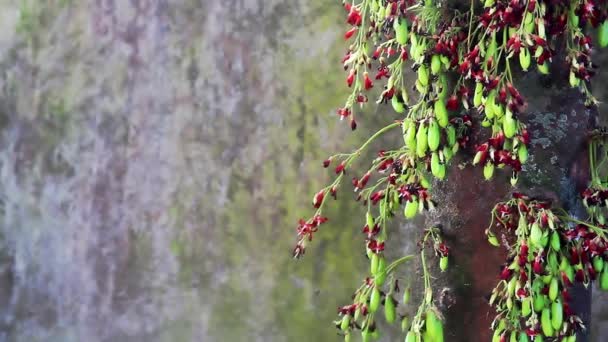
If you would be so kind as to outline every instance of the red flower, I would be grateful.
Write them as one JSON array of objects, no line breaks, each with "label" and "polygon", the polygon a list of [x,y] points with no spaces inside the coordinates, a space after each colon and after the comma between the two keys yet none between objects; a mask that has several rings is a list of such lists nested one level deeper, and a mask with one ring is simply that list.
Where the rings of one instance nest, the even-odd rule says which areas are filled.
[{"label": "red flower", "polygon": [[344,161],[340,163],[335,169],[335,173],[338,174],[343,173],[345,169],[345,163]]},{"label": "red flower", "polygon": [[361,25],[362,21],[362,17],[358,9],[351,6],[349,14],[347,18],[347,23],[348,23],[354,26],[358,26]]},{"label": "red flower", "polygon": [[383,251],[385,246],[384,242],[378,242],[374,239],[373,239],[368,242],[368,247],[371,251],[375,253],[379,253]]},{"label": "red flower", "polygon": [[325,195],[325,191],[324,190],[320,190],[314,197],[313,202],[313,206],[318,209],[321,205],[323,201]]},{"label": "red flower", "polygon": [[455,111],[458,109],[459,103],[458,98],[456,95],[452,95],[448,100],[446,104],[447,109],[451,111]]},{"label": "red flower", "polygon": [[351,38],[357,30],[357,27],[354,27],[352,28],[346,32],[344,36],[345,40],[347,40]]},{"label": "red flower", "polygon": [[355,69],[351,69],[351,70],[348,75],[346,80],[348,87],[351,87],[354,81],[356,72],[355,73]]},{"label": "red flower", "polygon": [[373,83],[369,76],[368,72],[365,72],[364,75],[364,86],[365,90],[368,90],[372,88],[373,87]]}]

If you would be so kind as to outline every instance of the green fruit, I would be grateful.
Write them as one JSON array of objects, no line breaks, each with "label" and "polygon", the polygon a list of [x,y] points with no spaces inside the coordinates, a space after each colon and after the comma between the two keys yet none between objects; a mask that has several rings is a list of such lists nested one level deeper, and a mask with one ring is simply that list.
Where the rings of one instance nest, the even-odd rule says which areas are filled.
[{"label": "green fruit", "polygon": [[603,258],[598,256],[595,256],[593,259],[593,266],[595,271],[599,273],[600,272],[603,270],[604,262]]},{"label": "green fruit", "polygon": [[341,321],[340,329],[343,331],[345,331],[349,328],[350,324],[350,315],[344,315]]},{"label": "green fruit", "polygon": [[370,272],[372,275],[376,274],[378,268],[378,264],[379,260],[378,254],[374,253],[373,253],[371,257],[371,259],[370,264],[371,262],[370,268]]},{"label": "green fruit", "polygon": [[454,127],[454,126],[449,125],[446,129],[447,141],[449,146],[454,146],[456,143],[456,131]]},{"label": "green fruit", "polygon": [[406,45],[408,40],[408,29],[406,20],[402,18],[396,18],[393,23],[393,27],[395,31],[395,38],[397,42],[401,45]]},{"label": "green fruit", "polygon": [[510,335],[510,337],[509,342],[517,342],[517,333],[516,331],[512,331]]},{"label": "green fruit", "polygon": [[379,257],[377,272],[374,278],[374,282],[377,287],[379,287],[383,285],[385,281],[387,276],[386,267],[386,262],[385,258],[381,257]]},{"label": "green fruit", "polygon": [[554,231],[551,235],[551,239],[550,242],[551,246],[556,252],[559,251],[560,251],[561,245],[560,239],[558,233]]},{"label": "green fruit", "polygon": [[511,138],[516,135],[515,134],[517,130],[517,120],[513,118],[513,116],[508,114],[504,117],[503,122],[503,131],[506,138]]},{"label": "green fruit", "polygon": [[523,48],[520,50],[519,57],[520,65],[524,71],[527,71],[530,65],[531,59],[530,53],[527,48]]},{"label": "green fruit", "polygon": [[535,312],[539,312],[544,308],[545,304],[545,300],[543,295],[538,295],[534,297],[533,302],[533,308]]},{"label": "green fruit", "polygon": [[401,323],[401,327],[402,331],[406,331],[409,327],[409,320],[407,316],[405,316],[404,318],[403,316]]},{"label": "green fruit", "polygon": [[532,310],[532,300],[529,296],[528,298],[523,299],[522,304],[522,316],[524,317],[528,317],[530,314]]},{"label": "green fruit", "polygon": [[483,89],[483,84],[481,83],[476,83],[474,94],[474,96],[473,103],[475,107],[479,107],[482,103]]},{"label": "green fruit", "polygon": [[599,46],[603,48],[607,47],[608,45],[608,21],[604,20],[599,26],[598,31],[598,36]]},{"label": "green fruit", "polygon": [[557,278],[553,277],[551,280],[549,287],[549,295],[548,293],[549,298],[551,301],[555,301],[559,292],[559,287]]},{"label": "green fruit", "polygon": [[569,74],[569,82],[572,88],[573,87],[577,87],[580,83],[580,79],[578,78],[577,77],[574,72],[571,71]]},{"label": "green fruit", "polygon": [[492,342],[500,342],[502,333],[502,330],[495,330],[492,338]]},{"label": "green fruit", "polygon": [[446,163],[450,161],[450,160],[453,156],[453,154],[452,149],[448,146],[444,146],[442,151],[444,156],[445,160]]},{"label": "green fruit", "polygon": [[600,288],[605,291],[608,291],[608,270],[605,270],[601,273],[600,278]]},{"label": "green fruit", "polygon": [[402,301],[404,305],[407,305],[409,303],[411,296],[411,292],[409,287],[404,290],[403,297]]},{"label": "green fruit", "polygon": [[418,80],[422,86],[427,86],[429,81],[429,72],[427,67],[425,64],[421,64],[417,71],[418,79]]},{"label": "green fruit", "polygon": [[417,143],[416,142],[416,124],[413,122],[411,122],[405,134],[404,138],[406,146],[410,152],[414,153],[416,150]]},{"label": "green fruit", "polygon": [[494,170],[494,166],[492,162],[487,162],[484,167],[483,171],[484,175],[484,177],[486,180],[490,180],[493,176]]},{"label": "green fruit", "polygon": [[522,164],[526,162],[528,158],[528,150],[526,146],[527,145],[521,144],[518,148],[518,158],[519,160]]},{"label": "green fruit", "polygon": [[519,337],[518,342],[529,342],[529,338],[527,334],[523,331],[519,333]]},{"label": "green fruit", "polygon": [[381,294],[377,286],[375,286],[372,290],[372,292],[370,298],[370,303],[369,308],[372,313],[373,313],[377,311],[379,307],[381,299]]},{"label": "green fruit", "polygon": [[371,334],[367,328],[361,331],[362,338],[362,342],[370,342],[372,338]]},{"label": "green fruit", "polygon": [[444,128],[449,125],[449,121],[448,112],[445,104],[443,100],[440,99],[434,102],[434,110],[435,118],[436,118],[439,125],[440,126]]},{"label": "green fruit", "polygon": [[551,320],[552,326],[557,332],[561,329],[563,321],[563,308],[562,304],[559,300],[557,301],[552,303],[551,308]]},{"label": "green fruit", "polygon": [[416,216],[416,215],[418,211],[418,200],[415,198],[413,198],[412,201],[407,201],[405,205],[404,211],[404,215],[406,219],[411,219]]},{"label": "green fruit", "polygon": [[549,62],[546,61],[542,64],[537,64],[537,68],[540,73],[545,75],[549,74],[550,70],[549,69]]},{"label": "green fruit", "polygon": [[433,152],[431,156],[431,172],[436,178],[439,174],[440,164],[439,156],[437,152]]},{"label": "green fruit", "polygon": [[416,149],[416,153],[418,157],[423,158],[426,154],[427,149],[428,151],[428,138],[427,133],[428,129],[424,123],[420,123],[416,136],[416,142],[417,144]]},{"label": "green fruit", "polygon": [[346,334],[345,332],[344,338],[344,342],[351,342],[351,334],[352,333],[348,332]]},{"label": "green fruit", "polygon": [[442,256],[440,259],[440,268],[442,272],[445,272],[447,270],[448,266],[448,257],[446,256]]},{"label": "green fruit", "polygon": [[405,341],[406,342],[417,342],[416,335],[413,331],[409,331],[406,336]]},{"label": "green fruit", "polygon": [[536,221],[532,225],[530,235],[530,241],[532,246],[539,246],[541,241],[542,236],[542,232],[540,227]]},{"label": "green fruit", "polygon": [[486,100],[485,105],[485,114],[488,119],[491,119],[495,117],[495,103],[496,91],[494,90],[489,93],[489,94]]},{"label": "green fruit", "polygon": [[485,0],[484,3],[484,8],[492,7],[494,5],[495,1],[496,0]]},{"label": "green fruit", "polygon": [[529,34],[533,33],[535,26],[534,20],[534,16],[532,12],[526,12],[526,14],[524,18],[524,31]]},{"label": "green fruit", "polygon": [[[441,88],[438,92],[438,99],[442,101],[444,101],[446,98],[448,94],[449,87],[448,86],[448,79],[446,74],[444,73],[443,73],[439,75],[439,83],[438,83]],[[445,68],[449,67],[449,65]]]},{"label": "green fruit", "polygon": [[541,326],[543,333],[546,337],[552,337],[554,333],[554,329],[551,322],[551,312],[549,308],[546,308],[542,310],[541,317]]},{"label": "green fruit", "polygon": [[426,327],[426,331],[430,337],[429,341],[436,342],[443,342],[444,340],[443,326],[442,323],[436,315],[433,310],[427,310],[425,323]]},{"label": "green fruit", "polygon": [[439,126],[435,120],[431,120],[431,121],[428,128],[427,135],[428,142],[428,146],[431,151],[435,151],[438,149],[440,142],[440,130]]},{"label": "green fruit", "polygon": [[399,100],[397,95],[393,95],[391,102],[393,109],[398,113],[404,113],[405,111],[405,107],[404,103]]},{"label": "green fruit", "polygon": [[438,73],[441,69],[441,61],[439,55],[433,55],[431,58],[431,71],[432,75],[437,75]]},{"label": "green fruit", "polygon": [[438,172],[436,176],[438,179],[443,180],[445,178],[446,174],[446,168],[445,164],[440,164],[439,167]]},{"label": "green fruit", "polygon": [[393,323],[395,320],[396,316],[396,312],[395,303],[391,296],[387,296],[385,301],[384,312],[386,320],[389,323]]}]

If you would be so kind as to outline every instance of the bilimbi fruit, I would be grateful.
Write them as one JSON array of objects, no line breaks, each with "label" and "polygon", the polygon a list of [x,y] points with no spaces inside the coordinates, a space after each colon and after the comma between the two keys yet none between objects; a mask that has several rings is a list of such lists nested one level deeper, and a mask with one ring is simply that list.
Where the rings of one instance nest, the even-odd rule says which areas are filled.
[{"label": "bilimbi fruit", "polygon": [[409,37],[408,36],[408,29],[406,20],[402,18],[397,17],[396,19],[395,17],[393,27],[395,31],[395,38],[397,42],[401,45],[406,45]]}]

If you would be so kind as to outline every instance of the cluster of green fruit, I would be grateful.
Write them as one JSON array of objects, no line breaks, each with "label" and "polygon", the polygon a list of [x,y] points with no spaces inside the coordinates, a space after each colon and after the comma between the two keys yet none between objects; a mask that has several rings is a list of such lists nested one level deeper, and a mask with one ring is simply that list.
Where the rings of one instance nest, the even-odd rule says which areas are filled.
[{"label": "cluster of green fruit", "polygon": [[[584,223],[575,225],[570,223],[573,219],[566,215],[557,215],[552,211],[548,202],[532,199],[516,192],[510,201],[497,204],[493,211],[493,219],[497,226],[516,237],[515,242],[503,241],[509,248],[509,258],[500,275],[500,281],[493,291],[489,303],[495,307],[497,314],[492,326],[494,331],[493,341],[529,341],[532,336],[535,342],[545,339],[571,342],[576,340],[576,332],[584,328],[582,321],[571,309],[569,305],[570,296],[569,289],[575,281],[587,285],[593,280],[598,279],[602,289],[608,289],[608,270],[603,270],[608,247],[604,228]],[[490,227],[487,232],[489,242],[496,246],[501,245]]]},{"label": "cluster of green fruit", "polygon": [[[421,248],[420,260],[422,265],[425,288],[424,296],[411,322],[405,311],[411,300],[411,291],[409,287],[404,288],[401,303],[394,298],[400,292],[399,283],[396,273],[397,266],[414,258],[414,255],[410,255],[396,260],[388,265],[381,251],[373,253],[370,258],[370,277],[366,278],[362,285],[355,291],[353,303],[339,308],[338,312],[341,318],[334,322],[346,341],[351,341],[354,330],[360,330],[363,341],[377,340],[381,335],[376,323],[381,306],[385,321],[390,324],[395,323],[399,317],[402,331],[407,332],[405,342],[418,342],[422,341],[435,342],[444,342],[443,324],[440,313],[433,302],[433,291],[430,283],[431,279],[426,264],[425,249],[430,244],[436,256],[440,257],[440,270],[445,271],[447,267],[448,249],[442,240],[438,228],[428,228],[420,244]],[[382,290],[386,287],[386,291]]]}]

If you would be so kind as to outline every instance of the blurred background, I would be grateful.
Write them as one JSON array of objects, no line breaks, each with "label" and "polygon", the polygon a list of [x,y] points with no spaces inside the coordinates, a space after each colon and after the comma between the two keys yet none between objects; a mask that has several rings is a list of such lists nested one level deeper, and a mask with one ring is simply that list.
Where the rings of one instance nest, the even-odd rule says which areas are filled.
[{"label": "blurred background", "polygon": [[[352,133],[347,122],[338,122],[335,112],[347,95],[339,61],[345,50],[343,16],[339,1],[317,0],[285,1],[277,0],[0,0],[0,341],[340,341],[332,324],[337,306],[346,304],[367,271],[360,230],[363,224],[349,193],[341,193],[329,214],[331,220],[321,231],[303,259],[295,261],[290,257],[298,218],[310,216],[312,195],[332,176],[320,164],[329,154],[350,150],[372,132],[393,117],[372,107],[358,119],[360,128]],[[414,243],[400,224],[391,251],[397,255],[413,249]],[[393,330],[383,335],[386,341],[401,339]],[[401,138],[386,136],[390,142]]]},{"label": "blurred background", "polygon": [[336,1],[220,0],[111,0],[81,1],[0,0],[0,341],[339,341],[331,321],[337,318],[336,306],[346,304],[368,269],[362,250],[361,217],[352,214],[355,204],[345,192],[331,213],[332,225],[326,225],[301,261],[291,259],[298,219],[312,214],[311,197],[331,176],[320,164],[329,154],[350,149],[377,125],[371,120],[361,118],[360,129],[351,134],[348,123],[336,120],[335,110],[347,96],[339,61],[344,49],[341,5]]}]

